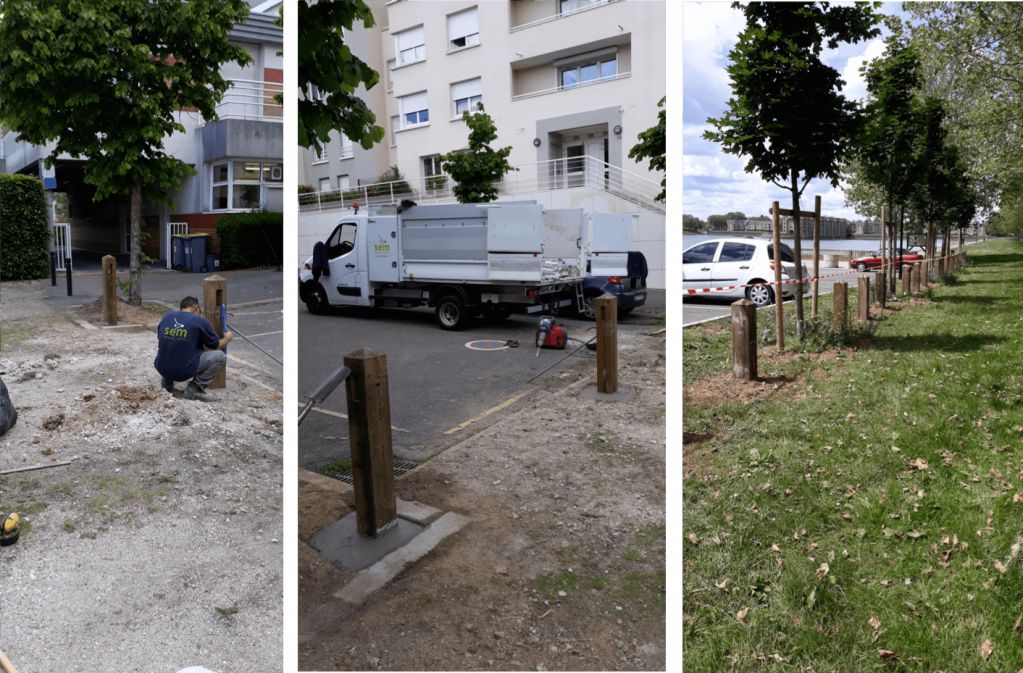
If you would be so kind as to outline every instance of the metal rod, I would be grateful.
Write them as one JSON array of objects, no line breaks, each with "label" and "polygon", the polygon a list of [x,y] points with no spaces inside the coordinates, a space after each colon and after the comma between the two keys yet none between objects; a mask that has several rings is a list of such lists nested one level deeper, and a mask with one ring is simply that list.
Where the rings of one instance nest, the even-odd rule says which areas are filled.
[{"label": "metal rod", "polygon": [[0,470],[0,475],[4,475],[35,470],[44,469],[55,467],[64,466],[71,464],[72,460],[29,466],[4,470]]},{"label": "metal rod", "polygon": [[243,334],[228,324],[227,324],[225,319],[224,323],[226,327],[260,351],[282,366],[284,366],[284,363],[276,357],[268,352],[260,346],[256,344]]},{"label": "metal rod", "polygon": [[71,258],[67,257],[65,260],[66,282],[67,288],[67,296],[73,296],[72,273],[71,262]]},{"label": "metal rod", "polygon": [[572,356],[580,350],[596,340],[596,335],[588,341],[582,344],[572,351],[561,358],[551,365],[528,380],[527,382],[530,383],[558,365],[566,359]]},{"label": "metal rod", "polygon": [[298,424],[300,424],[312,408],[314,404],[323,402],[336,388],[340,383],[346,379],[351,373],[350,368],[343,366],[339,368],[318,387],[310,396],[308,400],[298,416]]}]

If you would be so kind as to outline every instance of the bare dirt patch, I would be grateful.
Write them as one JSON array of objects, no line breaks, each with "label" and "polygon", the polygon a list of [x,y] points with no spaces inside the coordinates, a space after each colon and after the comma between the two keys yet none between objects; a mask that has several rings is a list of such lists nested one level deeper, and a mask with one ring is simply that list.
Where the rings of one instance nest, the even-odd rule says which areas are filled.
[{"label": "bare dirt patch", "polygon": [[737,379],[730,373],[705,379],[684,388],[684,405],[714,406],[725,403],[749,404],[781,396],[792,397],[796,377],[792,375],[782,375],[762,377],[754,381],[745,381]]},{"label": "bare dirt patch", "polygon": [[[663,670],[665,666],[664,597],[664,338],[623,333],[620,354],[620,384],[637,390],[634,402],[587,401],[578,394],[593,383],[588,377],[553,395],[547,395],[449,450],[397,481],[398,497],[470,516],[471,523],[364,603],[356,608],[332,597],[350,577],[321,560],[305,542],[317,526],[300,523],[299,560],[300,588],[300,669],[307,670]],[[329,517],[316,514],[323,494],[300,484],[300,512],[318,524]],[[334,499],[332,517],[347,510]]]},{"label": "bare dirt patch", "polygon": [[[147,329],[155,328],[159,323],[161,317],[168,309],[162,305],[151,303],[145,303],[141,306],[132,305],[119,298],[117,309],[117,320],[119,325],[139,325]],[[104,324],[104,302],[101,298],[77,308],[75,316],[95,324]]]},{"label": "bare dirt patch", "polygon": [[198,664],[220,673],[281,670],[281,395],[240,364],[230,365],[227,389],[213,392],[218,401],[205,404],[166,394],[152,365],[156,343],[155,333],[84,329],[68,319],[82,314],[49,313],[32,295],[22,300],[4,283],[4,333],[16,336],[0,343],[0,367],[20,416],[17,425],[0,439],[0,470],[69,461],[70,465],[0,476],[0,512],[19,511],[26,524],[18,544],[0,549],[0,583],[18,588],[4,596],[0,619],[5,651],[20,669],[40,673],[108,671],[166,672]]}]

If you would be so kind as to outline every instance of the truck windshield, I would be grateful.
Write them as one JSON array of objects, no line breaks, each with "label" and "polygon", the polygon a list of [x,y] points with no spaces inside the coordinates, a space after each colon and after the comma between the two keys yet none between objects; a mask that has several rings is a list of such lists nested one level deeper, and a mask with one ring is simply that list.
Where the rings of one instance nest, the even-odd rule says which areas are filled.
[{"label": "truck windshield", "polygon": [[327,241],[327,245],[329,257],[333,259],[348,253],[354,248],[356,237],[357,227],[356,223],[348,223],[339,224]]}]

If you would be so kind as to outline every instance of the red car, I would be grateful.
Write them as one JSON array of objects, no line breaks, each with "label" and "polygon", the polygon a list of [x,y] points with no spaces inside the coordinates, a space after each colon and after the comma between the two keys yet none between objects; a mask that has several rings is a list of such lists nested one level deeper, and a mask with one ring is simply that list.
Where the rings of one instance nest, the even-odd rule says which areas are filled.
[{"label": "red car", "polygon": [[[893,258],[879,250],[868,256],[852,259],[850,262],[850,267],[862,272],[871,269],[881,269],[883,257],[887,257],[890,263]],[[900,249],[898,257],[896,258],[899,263],[905,263],[909,264],[923,260],[923,255],[916,252],[912,252],[905,249]]]}]

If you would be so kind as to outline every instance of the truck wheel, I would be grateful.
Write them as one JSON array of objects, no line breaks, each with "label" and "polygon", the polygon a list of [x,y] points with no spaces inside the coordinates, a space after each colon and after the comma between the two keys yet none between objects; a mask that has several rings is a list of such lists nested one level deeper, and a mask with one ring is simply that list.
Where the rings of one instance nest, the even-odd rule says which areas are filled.
[{"label": "truck wheel", "polygon": [[315,283],[307,289],[305,301],[308,310],[311,314],[320,315],[327,313],[328,304],[325,292],[320,283]]},{"label": "truck wheel", "polygon": [[596,320],[596,301],[600,294],[588,293],[584,296],[581,313],[579,314],[583,317],[589,320]]},{"label": "truck wheel", "polygon": [[457,330],[462,329],[467,325],[468,319],[468,314],[463,301],[458,297],[454,295],[448,295],[443,297],[437,302],[436,309],[436,318],[441,328],[447,330]]}]

